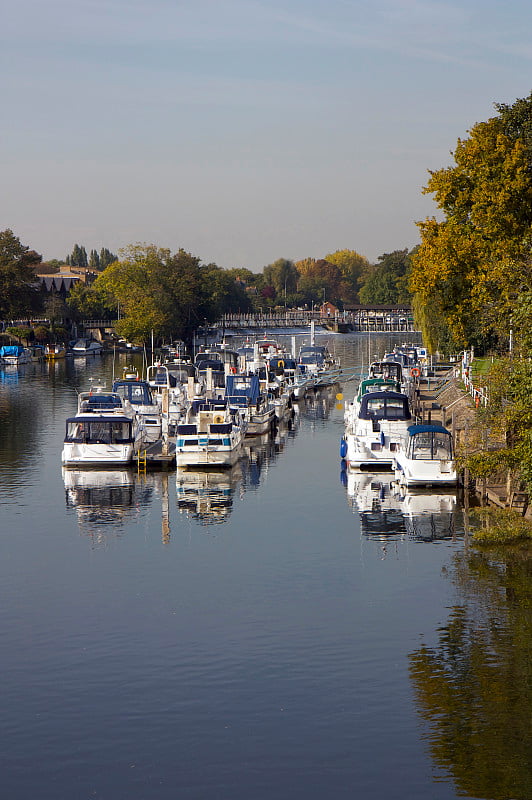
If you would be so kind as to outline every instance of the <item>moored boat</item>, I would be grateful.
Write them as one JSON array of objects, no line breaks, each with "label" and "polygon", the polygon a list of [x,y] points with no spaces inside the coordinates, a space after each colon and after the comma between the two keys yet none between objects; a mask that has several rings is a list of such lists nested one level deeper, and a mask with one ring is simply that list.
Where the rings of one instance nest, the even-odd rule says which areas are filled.
[{"label": "moored boat", "polygon": [[0,348],[0,361],[4,363],[4,364],[16,366],[28,363],[32,360],[30,350],[22,345],[5,345]]},{"label": "moored boat", "polygon": [[46,360],[51,361],[61,359],[66,357],[66,347],[62,344],[47,344],[44,349],[44,356]]},{"label": "moored boat", "polygon": [[61,459],[64,466],[82,466],[125,465],[132,461],[135,453],[143,441],[143,432],[134,412],[125,407],[119,394],[94,386],[90,391],[80,393],[78,400],[78,410],[75,416],[67,418],[65,435]]},{"label": "moored boat", "polygon": [[408,397],[402,393],[391,391],[370,391],[362,395],[359,402],[346,409],[345,420],[346,426],[340,452],[341,458],[345,459],[348,467],[367,469],[392,469],[396,454],[405,436],[412,419]]},{"label": "moored boat", "polygon": [[102,353],[103,349],[103,345],[96,340],[84,338],[81,338],[76,341],[72,347],[72,351],[75,356],[94,355]]},{"label": "moored boat", "polygon": [[398,483],[407,487],[449,485],[455,485],[457,481],[457,474],[454,460],[452,438],[451,433],[441,425],[410,425],[407,430],[407,434],[399,449],[395,452],[394,461],[395,477]]}]

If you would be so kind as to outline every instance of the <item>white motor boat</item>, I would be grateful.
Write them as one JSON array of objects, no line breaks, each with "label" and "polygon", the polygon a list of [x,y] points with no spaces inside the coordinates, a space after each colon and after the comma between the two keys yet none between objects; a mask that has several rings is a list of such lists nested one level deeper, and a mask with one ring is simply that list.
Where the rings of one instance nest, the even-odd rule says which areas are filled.
[{"label": "white motor boat", "polygon": [[78,413],[66,419],[66,433],[62,453],[62,462],[64,466],[126,465],[132,461],[137,450],[143,442],[144,433],[135,413],[124,406],[122,399],[117,393],[107,391],[98,386],[88,391],[80,393],[78,400]]},{"label": "white motor boat", "polygon": [[409,487],[424,486],[453,485],[457,484],[457,474],[453,456],[452,434],[441,425],[410,425],[407,429],[407,434],[399,449],[394,453],[394,468],[396,480],[402,485]]},{"label": "white motor boat", "polygon": [[88,355],[94,355],[102,353],[103,349],[103,345],[99,342],[91,339],[81,338],[76,341],[72,348],[73,354],[77,356]]},{"label": "white motor boat", "polygon": [[221,467],[229,467],[236,463],[242,453],[242,447],[246,431],[245,419],[240,409],[231,406],[225,401],[208,400],[203,402],[194,401],[187,412],[186,421],[177,425],[176,436],[176,462],[178,466]]},{"label": "white motor boat", "polygon": [[270,431],[274,422],[275,412],[275,407],[267,392],[261,391],[259,375],[231,375],[226,375],[226,399],[231,406],[235,406],[241,409],[247,423],[246,432],[248,436],[256,436]]},{"label": "white motor boat", "polygon": [[340,447],[340,457],[346,460],[348,468],[374,469],[392,469],[396,455],[411,423],[412,417],[408,397],[402,393],[391,391],[376,391],[363,394],[358,404],[346,409],[345,424],[345,432]]}]

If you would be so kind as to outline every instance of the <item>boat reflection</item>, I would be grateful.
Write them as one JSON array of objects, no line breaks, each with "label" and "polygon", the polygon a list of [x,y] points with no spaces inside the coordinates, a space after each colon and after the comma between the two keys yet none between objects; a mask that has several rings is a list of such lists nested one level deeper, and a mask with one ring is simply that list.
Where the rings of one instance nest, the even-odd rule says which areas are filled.
[{"label": "boat reflection", "polygon": [[446,493],[406,489],[398,485],[392,478],[392,473],[374,473],[356,470],[343,471],[341,475],[342,482],[346,488],[348,500],[360,517],[361,531],[366,537],[379,539],[383,541],[393,539],[407,539],[426,542],[450,539],[455,536],[456,493],[450,491]]},{"label": "boat reflection", "polygon": [[177,506],[179,511],[204,525],[216,524],[225,522],[232,511],[233,503],[233,497],[242,480],[241,462],[228,469],[196,469],[178,468],[176,472],[176,484]]},{"label": "boat reflection", "polygon": [[141,475],[130,469],[107,469],[103,470],[62,468],[62,472],[65,489],[67,508],[75,510],[79,526],[83,533],[97,537],[115,535],[120,535],[126,522],[139,516],[143,509],[150,503],[154,490],[154,485],[151,476]]}]

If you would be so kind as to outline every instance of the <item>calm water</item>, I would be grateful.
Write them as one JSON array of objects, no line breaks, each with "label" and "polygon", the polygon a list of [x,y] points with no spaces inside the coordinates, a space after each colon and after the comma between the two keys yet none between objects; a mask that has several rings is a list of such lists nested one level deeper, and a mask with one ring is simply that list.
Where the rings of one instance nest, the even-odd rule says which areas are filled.
[{"label": "calm water", "polygon": [[[75,410],[77,389],[86,387],[89,376],[112,376],[112,358],[0,370],[1,637],[2,645],[1,782],[5,798],[250,800],[268,798],[376,798],[531,797],[529,644],[530,622],[522,604],[508,602],[508,570],[471,554],[464,542],[463,520],[452,495],[400,496],[392,492],[387,476],[341,476],[338,448],[344,420],[332,390],[308,400],[273,442],[255,442],[231,472],[138,475],[133,471],[61,471],[60,456],[65,418]],[[345,364],[361,364],[381,353],[393,339],[337,336],[330,339]],[[514,594],[530,583],[526,561],[514,568]]]}]

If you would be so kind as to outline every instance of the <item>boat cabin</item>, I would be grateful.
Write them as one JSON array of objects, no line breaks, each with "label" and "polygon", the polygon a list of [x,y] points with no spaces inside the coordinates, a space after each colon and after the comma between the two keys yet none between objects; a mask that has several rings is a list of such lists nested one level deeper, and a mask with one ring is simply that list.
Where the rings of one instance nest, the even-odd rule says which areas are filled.
[{"label": "boat cabin", "polygon": [[406,457],[412,460],[451,461],[453,457],[452,437],[450,432],[442,426],[436,425],[412,425],[407,429],[408,437],[406,445]]},{"label": "boat cabin", "polygon": [[67,418],[66,423],[66,430],[65,443],[94,444],[132,444],[134,440],[132,428],[132,420],[126,417],[118,416],[112,419],[99,416],[88,416]]},{"label": "boat cabin", "polygon": [[362,396],[360,403],[360,409],[358,415],[359,419],[373,421],[403,421],[411,419],[411,413],[407,396],[400,393],[388,391],[380,391],[376,392],[369,392]]},{"label": "boat cabin", "polygon": [[373,362],[370,367],[369,374],[370,377],[375,377],[387,379],[392,379],[400,383],[402,380],[402,365],[396,361],[381,361],[377,362]]},{"label": "boat cabin", "polygon": [[360,403],[362,396],[370,392],[385,391],[390,391],[400,393],[401,386],[399,382],[393,379],[377,378],[369,378],[361,381],[357,395],[357,399]]},{"label": "boat cabin", "polygon": [[150,387],[147,381],[141,380],[131,381],[133,380],[114,380],[113,387],[113,392],[119,395],[119,397],[130,402],[132,406],[141,405],[155,405]]}]

